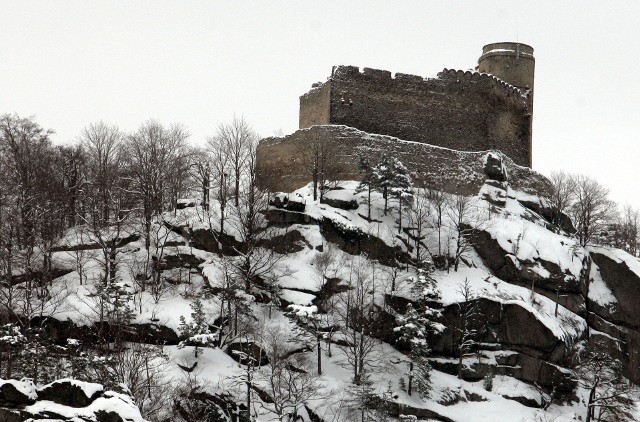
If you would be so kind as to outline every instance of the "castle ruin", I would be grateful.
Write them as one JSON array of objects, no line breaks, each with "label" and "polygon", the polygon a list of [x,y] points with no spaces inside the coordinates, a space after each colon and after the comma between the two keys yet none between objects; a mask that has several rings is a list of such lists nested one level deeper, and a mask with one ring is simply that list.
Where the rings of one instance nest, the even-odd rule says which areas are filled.
[{"label": "castle ruin", "polygon": [[[258,171],[263,185],[273,190],[293,190],[309,182],[310,177],[305,170],[300,155],[311,138],[332,144],[335,179],[359,179],[358,157],[364,154],[374,159],[386,153],[410,157],[408,166],[415,176],[418,185],[431,185],[430,180],[436,180],[435,174],[452,166],[437,160],[434,148],[450,149],[462,156],[468,151],[469,165],[482,174],[482,163],[470,164],[479,160],[477,152],[496,150],[507,156],[510,166],[531,167],[533,93],[535,61],[532,47],[518,43],[494,43],[485,46],[475,71],[443,69],[435,79],[374,69],[349,66],[335,66],[327,82],[314,84],[311,90],[300,97],[299,131],[282,138],[268,138],[262,141],[258,149]],[[372,146],[369,138],[373,134],[382,135],[389,141],[384,146],[379,142]],[[425,146],[409,146],[415,143]]]}]

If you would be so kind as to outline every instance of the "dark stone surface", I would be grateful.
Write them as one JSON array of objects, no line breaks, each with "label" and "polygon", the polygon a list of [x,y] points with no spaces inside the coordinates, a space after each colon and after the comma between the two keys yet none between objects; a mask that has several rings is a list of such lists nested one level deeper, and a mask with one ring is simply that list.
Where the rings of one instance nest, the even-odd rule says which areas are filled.
[{"label": "dark stone surface", "polygon": [[159,268],[162,270],[168,270],[178,268],[190,268],[188,269],[198,268],[198,266],[204,262],[204,260],[195,256],[190,254],[176,253],[172,253],[171,248],[167,247],[165,249],[165,254],[162,258]]},{"label": "dark stone surface", "polygon": [[[311,177],[303,164],[302,153],[314,139],[321,138],[332,155],[332,180],[361,180],[362,174],[358,166],[360,156],[367,156],[371,162],[378,162],[385,153],[400,160],[410,172],[415,186],[432,188],[455,194],[476,195],[487,178],[484,168],[484,158],[488,151],[475,152],[459,151],[433,146],[427,143],[410,142],[392,137],[367,133],[345,126],[315,126],[308,129],[299,130],[282,138],[267,138],[260,141],[257,150],[257,162],[256,167],[259,185],[271,191],[286,191],[291,192],[311,182]],[[515,190],[544,197],[548,197],[551,188],[550,183],[544,176],[527,168],[516,165],[513,160],[498,151],[492,150],[493,154],[500,156],[509,178],[509,186]]]},{"label": "dark stone surface", "polygon": [[284,209],[289,211],[304,212],[306,204],[303,197],[299,194],[295,194],[277,193],[270,199],[269,204],[277,208]]},{"label": "dark stone surface", "polygon": [[9,405],[14,406],[26,404],[33,404],[35,401],[17,389],[13,384],[9,383],[5,383],[0,386],[0,403]]},{"label": "dark stone surface", "polygon": [[307,247],[306,240],[298,230],[291,230],[282,235],[275,236],[268,239],[262,239],[260,243],[261,246],[271,249],[275,252],[281,254],[295,253],[303,250]]},{"label": "dark stone surface", "polygon": [[235,360],[241,363],[245,362],[241,359],[242,354],[237,352],[245,353],[251,357],[259,366],[267,365],[270,362],[266,354],[260,347],[260,346],[252,342],[237,342],[229,345],[225,351],[225,352]]},{"label": "dark stone surface", "polygon": [[394,416],[398,417],[400,415],[412,415],[416,416],[421,419],[424,418],[430,420],[435,420],[443,422],[454,422],[453,420],[434,411],[429,409],[423,408],[419,408],[406,404],[402,404],[395,402],[389,402],[390,409],[390,413]]},{"label": "dark stone surface", "polygon": [[411,262],[411,258],[400,246],[392,247],[388,245],[380,239],[358,229],[354,230],[328,218],[324,218],[320,225],[320,231],[325,240],[334,244],[340,249],[349,254],[354,255],[365,253],[369,259],[376,260],[383,265],[390,266],[396,266],[406,263]]},{"label": "dark stone surface", "polygon": [[299,212],[291,212],[283,209],[271,208],[265,213],[266,219],[273,225],[286,226],[296,224],[319,224],[316,220],[307,214]]},{"label": "dark stone surface", "polygon": [[141,324],[131,324],[131,328],[133,329],[131,341],[143,342],[148,344],[169,345],[177,345],[179,342],[179,338],[175,331],[168,327],[163,325],[151,323],[143,323]]},{"label": "dark stone surface", "polygon": [[492,180],[496,180],[502,182],[508,179],[501,157],[495,154],[487,154],[486,159],[484,167],[484,171],[488,178]]},{"label": "dark stone surface", "polygon": [[[70,246],[61,245],[51,248],[52,252],[65,251],[69,251],[92,250],[100,249],[103,247],[97,243],[88,243],[86,244],[81,244]],[[116,248],[120,248],[132,242],[136,241],[140,239],[140,234],[136,233],[133,233],[125,237],[115,239],[115,244]]]},{"label": "dark stone surface", "polygon": [[589,307],[590,311],[594,313],[589,318],[589,323],[597,329],[606,333],[620,340],[619,346],[622,350],[621,359],[623,363],[625,375],[635,382],[640,384],[640,303],[638,299],[640,295],[640,278],[629,268],[625,262],[618,262],[590,247],[589,252],[603,279],[617,300],[615,307],[605,308],[590,300]]},{"label": "dark stone surface", "polygon": [[95,412],[95,414],[97,422],[125,422],[127,421],[123,420],[121,416],[114,412],[99,410],[99,411]]},{"label": "dark stone surface", "polygon": [[102,392],[102,390],[97,392],[94,396],[88,397],[80,386],[75,385],[66,380],[59,380],[51,383],[38,390],[38,399],[52,401],[59,404],[76,408],[85,407],[92,403]]},{"label": "dark stone surface", "polygon": [[31,415],[27,415],[22,412],[18,410],[10,409],[0,407],[0,421],[5,422],[22,422],[26,420]]},{"label": "dark stone surface", "polygon": [[[556,301],[556,291],[560,291],[559,304],[577,314],[583,314],[584,304],[580,282],[572,274],[564,273],[556,263],[539,259],[534,262],[519,262],[520,268],[515,265],[515,256],[501,247],[497,241],[486,231],[473,229],[469,238],[472,245],[487,267],[491,269],[498,278],[523,287],[530,288],[534,282],[536,292]],[[531,268],[539,265],[550,273],[549,277],[542,277]]]},{"label": "dark stone surface", "polygon": [[238,255],[238,250],[243,250],[243,245],[232,236],[204,229],[197,229],[195,230],[186,230],[186,236],[195,248],[218,254],[222,248],[222,254],[235,256]]},{"label": "dark stone surface", "polygon": [[359,205],[355,199],[347,200],[338,199],[325,196],[322,198],[321,202],[335,208],[346,210],[354,210],[358,209]]},{"label": "dark stone surface", "polygon": [[603,315],[607,320],[613,322],[637,329],[640,328],[640,303],[637,298],[640,298],[640,277],[630,270],[625,262],[617,262],[603,254],[591,249],[590,255],[597,266],[603,279],[618,301],[617,305],[613,309],[607,310],[607,314]]},{"label": "dark stone surface", "polygon": [[418,76],[399,74],[393,77],[389,71],[348,66],[338,66],[333,71],[330,80],[300,98],[300,127],[305,128],[317,124],[334,124],[351,126],[370,133],[383,134],[417,142],[422,142],[462,151],[478,151],[492,149],[502,150],[516,162],[524,166],[530,166],[530,141],[531,97],[524,92],[490,75],[467,71],[443,70],[435,79],[425,79]]}]

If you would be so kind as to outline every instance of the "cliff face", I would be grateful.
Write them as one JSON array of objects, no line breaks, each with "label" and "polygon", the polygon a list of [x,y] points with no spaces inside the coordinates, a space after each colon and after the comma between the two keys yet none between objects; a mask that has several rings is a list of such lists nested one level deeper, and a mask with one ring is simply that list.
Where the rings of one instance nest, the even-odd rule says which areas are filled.
[{"label": "cliff face", "polygon": [[374,164],[386,153],[397,158],[411,171],[415,186],[432,188],[452,193],[467,195],[476,195],[487,179],[507,180],[514,189],[526,194],[536,194],[543,197],[548,195],[550,184],[546,178],[526,167],[520,166],[500,151],[468,152],[439,147],[423,142],[413,142],[387,136],[371,134],[347,126],[325,125],[300,130],[284,137],[263,139],[258,146],[257,159],[257,171],[261,186],[272,191],[294,191],[312,180],[308,169],[313,147],[327,155],[329,180],[359,180],[361,176],[358,166],[359,157],[366,157]]}]

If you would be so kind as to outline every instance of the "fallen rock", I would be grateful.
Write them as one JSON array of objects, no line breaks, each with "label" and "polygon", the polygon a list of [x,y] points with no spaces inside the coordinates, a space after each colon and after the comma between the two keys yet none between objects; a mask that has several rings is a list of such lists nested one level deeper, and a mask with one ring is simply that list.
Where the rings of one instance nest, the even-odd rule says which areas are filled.
[{"label": "fallen rock", "polygon": [[289,211],[304,212],[306,204],[304,199],[299,193],[293,193],[289,194],[280,192],[277,193],[270,199],[269,204],[275,207],[280,209],[284,209]]},{"label": "fallen rock", "polygon": [[507,172],[501,157],[493,152],[490,152],[484,156],[484,166],[483,170],[489,179],[500,181],[504,181],[508,180]]},{"label": "fallen rock", "polygon": [[254,365],[262,366],[268,364],[269,360],[260,346],[252,342],[236,342],[229,345],[225,352],[235,360],[244,364],[246,361],[246,357],[249,356],[252,360]]},{"label": "fallen rock", "polygon": [[191,207],[195,207],[197,202],[196,200],[190,199],[179,199],[176,205],[176,209],[179,210],[185,209]]},{"label": "fallen rock", "polygon": [[346,210],[356,210],[359,206],[358,202],[354,199],[346,200],[347,199],[335,198],[331,197],[327,194],[321,199],[321,203],[328,205],[332,207],[341,209]]}]

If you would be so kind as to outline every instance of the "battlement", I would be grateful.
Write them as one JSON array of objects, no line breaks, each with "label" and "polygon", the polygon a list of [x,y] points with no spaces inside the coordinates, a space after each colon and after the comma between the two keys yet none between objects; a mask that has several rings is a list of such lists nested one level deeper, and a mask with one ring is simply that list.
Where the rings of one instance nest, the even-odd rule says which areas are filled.
[{"label": "battlement", "polygon": [[[472,81],[474,82],[487,80],[495,82],[495,87],[502,90],[508,94],[514,94],[519,95],[524,99],[528,99],[531,94],[531,90],[519,88],[492,74],[469,70],[465,71],[445,68],[443,71],[438,74],[438,77],[445,78],[455,78],[459,80]],[[498,94],[500,91],[496,91]]]},{"label": "battlement", "polygon": [[314,83],[309,91],[300,97],[300,131],[286,137],[265,139],[258,146],[258,172],[261,185],[275,190],[294,190],[309,182],[310,178],[299,156],[310,140],[320,137],[330,146],[334,168],[331,178],[357,180],[361,177],[357,164],[359,155],[365,154],[375,160],[387,153],[397,157],[419,177],[415,181],[418,185],[460,194],[476,194],[487,176],[481,170],[487,151],[502,151],[497,153],[515,176],[510,183],[527,182],[521,188],[527,191],[530,180],[535,186],[534,190],[540,192],[545,189],[544,183],[529,175],[531,164],[531,140],[534,66],[533,47],[518,43],[496,43],[485,45],[476,70],[443,69],[434,78],[357,66],[334,66],[326,81]]},{"label": "battlement", "polygon": [[532,106],[532,90],[519,87],[499,77],[485,72],[444,69],[434,77],[425,77],[376,69],[341,65],[333,68],[327,82],[314,84],[310,91],[300,97],[300,128],[332,124],[350,126],[367,132],[392,136],[412,141],[423,142],[463,151],[502,150],[518,164],[531,166],[531,147],[530,143]]},{"label": "battlement", "polygon": [[[392,74],[392,71],[369,68],[368,67],[360,68],[356,66],[342,65],[334,67],[329,82],[334,79],[353,78],[362,77],[370,81],[376,80],[387,83],[393,81],[408,84],[414,84],[429,83],[438,78],[455,78],[461,81],[468,81],[477,82],[487,80],[495,81],[497,87],[505,90],[511,94],[518,94],[525,98],[529,96],[530,90],[519,88],[500,78],[494,75],[473,70],[461,70],[444,68],[435,78],[397,72]],[[324,83],[317,83],[312,86],[312,89],[317,89]]]}]

